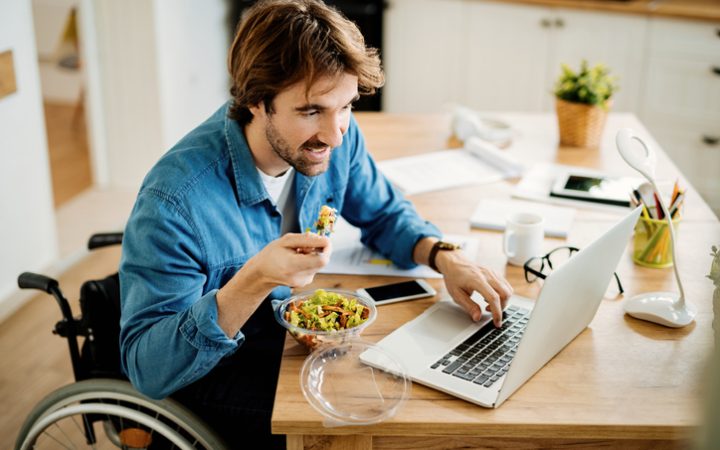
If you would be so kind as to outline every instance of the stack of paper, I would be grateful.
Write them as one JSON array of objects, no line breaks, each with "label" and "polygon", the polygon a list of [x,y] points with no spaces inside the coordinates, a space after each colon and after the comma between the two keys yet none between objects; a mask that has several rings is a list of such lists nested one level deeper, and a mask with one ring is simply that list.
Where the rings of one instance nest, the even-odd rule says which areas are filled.
[{"label": "stack of paper", "polygon": [[[396,276],[420,278],[442,278],[441,274],[426,266],[418,266],[412,269],[401,269],[379,253],[364,246],[360,241],[361,231],[341,218],[338,218],[331,238],[333,247],[329,263],[319,273]],[[443,240],[460,245],[469,259],[474,260],[479,250],[479,239],[470,236],[452,235],[445,235]]]},{"label": "stack of paper", "polygon": [[520,176],[523,169],[522,165],[511,157],[507,153],[493,145],[476,138],[470,138],[466,144],[465,148],[457,150],[445,150],[414,156],[394,159],[380,162],[378,166],[387,178],[402,191],[408,195],[481,183],[488,183]]},{"label": "stack of paper", "polygon": [[575,209],[541,204],[517,200],[506,200],[482,199],[478,204],[470,220],[471,227],[496,230],[504,230],[509,216],[516,213],[527,212],[538,214],[544,218],[545,236],[566,238],[572,224],[575,214]]}]

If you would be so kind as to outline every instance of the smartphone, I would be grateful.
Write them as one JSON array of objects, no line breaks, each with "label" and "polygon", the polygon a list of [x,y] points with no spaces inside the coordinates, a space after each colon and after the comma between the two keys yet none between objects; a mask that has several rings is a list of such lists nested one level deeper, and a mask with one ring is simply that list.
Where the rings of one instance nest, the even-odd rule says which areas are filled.
[{"label": "smartphone", "polygon": [[550,196],[564,198],[621,206],[630,206],[629,198],[629,193],[638,186],[638,179],[629,177],[611,177],[590,175],[581,173],[566,173],[557,178],[550,192]]},{"label": "smartphone", "polygon": [[366,288],[357,289],[358,294],[365,295],[374,301],[376,305],[380,305],[421,298],[436,296],[436,291],[425,281],[421,279],[388,284]]}]

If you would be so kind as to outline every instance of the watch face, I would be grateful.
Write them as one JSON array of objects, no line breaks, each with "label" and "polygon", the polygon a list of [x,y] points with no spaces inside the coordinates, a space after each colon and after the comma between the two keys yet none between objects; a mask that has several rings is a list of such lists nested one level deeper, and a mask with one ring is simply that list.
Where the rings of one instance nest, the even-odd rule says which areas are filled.
[{"label": "watch face", "polygon": [[444,250],[454,250],[458,248],[460,248],[456,245],[451,243],[441,241],[441,242],[438,243],[438,248]]}]

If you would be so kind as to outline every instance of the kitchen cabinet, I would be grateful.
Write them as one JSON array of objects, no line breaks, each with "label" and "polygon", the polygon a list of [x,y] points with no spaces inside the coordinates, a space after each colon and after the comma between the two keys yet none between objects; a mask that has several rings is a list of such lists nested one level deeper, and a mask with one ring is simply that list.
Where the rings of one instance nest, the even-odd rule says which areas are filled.
[{"label": "kitchen cabinet", "polygon": [[390,112],[439,112],[449,102],[457,101],[462,95],[464,33],[461,27],[464,7],[462,0],[392,0],[385,11],[384,32],[385,39],[383,61],[386,74],[386,85],[383,89],[383,110]]},{"label": "kitchen cabinet", "polygon": [[385,111],[422,112],[436,111],[446,102],[459,102],[474,109],[538,111],[551,110],[555,104],[551,93],[562,62],[577,68],[583,58],[592,63],[605,62],[620,81],[621,89],[615,99],[614,110],[637,111],[639,87],[641,83],[647,19],[643,16],[574,11],[565,9],[468,0],[396,0],[391,2],[385,36],[388,83],[384,94],[388,96],[384,105]]},{"label": "kitchen cabinet", "polygon": [[467,52],[467,99],[473,108],[489,110],[504,110],[547,111],[555,107],[552,91],[563,62],[577,69],[584,58],[591,64],[605,63],[618,78],[621,89],[615,97],[613,109],[619,111],[635,111],[638,104],[638,90],[642,76],[644,39],[647,19],[643,17],[594,12],[584,12],[555,8],[503,4],[469,0],[466,4],[467,36],[471,44]]},{"label": "kitchen cabinet", "polygon": [[720,23],[703,22],[668,19],[654,19],[650,21],[647,51],[647,75],[643,93],[642,109],[640,115],[648,129],[655,135],[659,143],[717,214],[720,214]]}]

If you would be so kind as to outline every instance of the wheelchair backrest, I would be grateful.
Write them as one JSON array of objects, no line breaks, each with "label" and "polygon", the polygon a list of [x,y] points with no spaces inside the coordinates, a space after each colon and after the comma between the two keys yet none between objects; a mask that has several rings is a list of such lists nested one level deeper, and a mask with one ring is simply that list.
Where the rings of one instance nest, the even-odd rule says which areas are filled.
[{"label": "wheelchair backrest", "polygon": [[82,347],[81,356],[83,378],[125,378],[122,374],[120,367],[119,335],[120,331],[120,301],[119,278],[117,272],[103,279],[86,281],[82,286],[80,294],[81,328],[87,335]]}]

